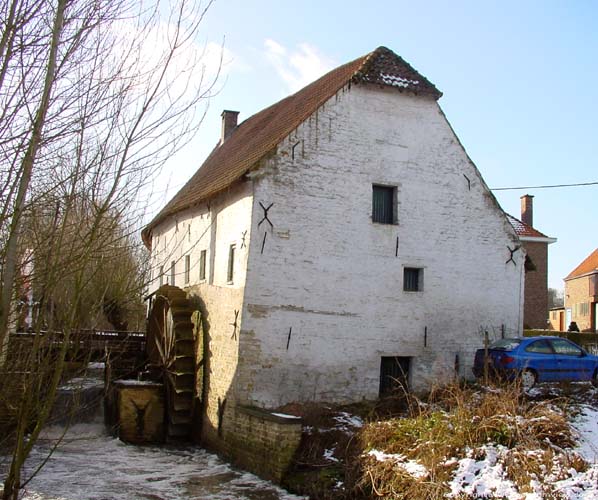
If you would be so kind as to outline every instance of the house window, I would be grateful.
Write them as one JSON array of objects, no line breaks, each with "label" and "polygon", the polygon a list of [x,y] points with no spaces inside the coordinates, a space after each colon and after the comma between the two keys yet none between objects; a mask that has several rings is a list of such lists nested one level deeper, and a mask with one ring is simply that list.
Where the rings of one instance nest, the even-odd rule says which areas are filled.
[{"label": "house window", "polygon": [[205,280],[206,278],[206,250],[202,250],[200,253],[199,272],[199,279],[201,280]]},{"label": "house window", "polygon": [[588,316],[589,314],[589,303],[575,303],[573,309],[573,316],[576,317]]},{"label": "house window", "polygon": [[176,265],[176,261],[171,261],[170,276],[170,285],[174,286],[175,284],[175,277]]},{"label": "house window", "polygon": [[159,269],[159,286],[162,286],[164,283],[164,267],[162,264]]},{"label": "house window", "polygon": [[186,254],[185,259],[185,269],[184,276],[185,284],[189,284],[190,280],[190,256]]},{"label": "house window", "polygon": [[417,291],[423,291],[423,268],[414,268],[404,267],[404,280],[403,287],[404,291],[408,291],[412,292]]},{"label": "house window", "polygon": [[388,186],[373,185],[372,208],[372,221],[376,223],[391,224],[396,223],[396,216],[394,208],[396,204],[396,187]]},{"label": "house window", "polygon": [[232,244],[229,249],[228,270],[227,275],[227,279],[228,283],[232,283],[233,282],[234,272],[234,264],[236,245]]}]

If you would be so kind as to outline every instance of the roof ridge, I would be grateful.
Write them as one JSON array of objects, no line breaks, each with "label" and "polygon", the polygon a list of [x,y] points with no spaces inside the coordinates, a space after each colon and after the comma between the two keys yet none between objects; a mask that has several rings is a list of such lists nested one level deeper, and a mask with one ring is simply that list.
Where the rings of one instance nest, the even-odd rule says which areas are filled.
[{"label": "roof ridge", "polygon": [[352,79],[361,74],[365,72],[364,70],[369,68],[373,62],[375,55],[380,52],[380,49],[386,48],[381,46],[373,51],[363,56],[363,61],[361,65],[352,75]]},{"label": "roof ridge", "polygon": [[224,143],[214,149],[195,173],[142,231],[142,237],[147,246],[151,247],[151,229],[168,217],[193,206],[225,189],[248,172],[278,144],[346,85],[350,86],[351,82],[389,87],[399,90],[428,95],[438,99],[442,94],[436,87],[399,56],[386,47],[380,46],[372,52],[337,67],[293,94],[284,98],[249,117],[238,125]]}]

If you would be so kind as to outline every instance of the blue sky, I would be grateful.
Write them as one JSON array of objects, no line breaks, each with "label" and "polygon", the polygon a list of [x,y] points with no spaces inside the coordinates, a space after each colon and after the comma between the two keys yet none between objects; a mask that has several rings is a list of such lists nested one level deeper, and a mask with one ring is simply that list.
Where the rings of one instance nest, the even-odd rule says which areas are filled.
[{"label": "blue sky", "polygon": [[[220,137],[220,114],[223,109],[239,110],[240,121],[305,85],[328,70],[367,53],[383,44],[402,56],[445,94],[439,102],[466,150],[490,187],[530,186],[598,181],[597,101],[595,88],[598,76],[598,1],[446,1],[410,2],[302,1],[216,1],[208,11],[201,35],[203,42],[212,46],[224,42],[224,69],[219,92],[210,102],[209,109],[199,133],[190,144],[167,164],[160,183],[170,188],[150,204],[156,211],[196,170]],[[598,185],[585,187],[494,192],[504,209],[518,218],[520,214],[520,196],[527,193],[534,195],[534,227],[559,241],[549,247],[549,286],[561,289],[566,275],[598,246]]]}]

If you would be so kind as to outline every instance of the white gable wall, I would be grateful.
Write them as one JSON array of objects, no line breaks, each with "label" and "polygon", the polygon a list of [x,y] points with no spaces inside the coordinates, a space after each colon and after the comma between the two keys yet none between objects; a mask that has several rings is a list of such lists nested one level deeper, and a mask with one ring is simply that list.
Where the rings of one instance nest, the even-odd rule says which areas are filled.
[{"label": "white gable wall", "polygon": [[[482,345],[484,328],[498,336],[502,325],[511,333],[519,331],[522,319],[521,300],[524,256],[520,250],[514,254],[515,265],[506,262],[511,248],[517,244],[516,235],[481,180],[433,99],[400,93],[395,89],[380,89],[354,85],[338,93],[279,146],[278,154],[254,174],[253,222],[240,344],[239,397],[260,406],[277,406],[290,401],[347,401],[378,396],[381,356],[411,356],[410,385],[417,390],[454,377],[456,355],[460,356],[460,376],[469,376],[474,349]],[[373,183],[397,187],[398,225],[376,224],[371,221]],[[403,292],[403,266],[424,268],[423,292]],[[268,214],[274,228],[265,222],[258,226],[264,215],[259,203],[273,205]]]},{"label": "white gable wall", "polygon": [[[206,335],[209,340],[209,348],[206,355],[205,367],[208,373],[205,382],[207,386],[203,438],[213,440],[219,426],[219,408],[226,408],[227,415],[235,406],[223,402],[235,399],[235,378],[237,371],[239,330],[241,325],[249,243],[251,237],[252,191],[252,182],[238,182],[226,191],[214,197],[210,201],[177,214],[158,225],[152,232],[152,266],[156,271],[163,262],[168,279],[170,262],[176,260],[177,272],[174,285],[186,290],[193,306],[202,312]],[[230,244],[236,246],[233,281],[229,283],[227,274]],[[199,267],[201,250],[206,250],[206,280],[200,280]],[[190,255],[190,283],[184,283],[184,264],[186,255]],[[198,396],[201,396],[201,382],[202,371],[198,370]],[[159,288],[159,278],[152,281],[152,292]]]}]

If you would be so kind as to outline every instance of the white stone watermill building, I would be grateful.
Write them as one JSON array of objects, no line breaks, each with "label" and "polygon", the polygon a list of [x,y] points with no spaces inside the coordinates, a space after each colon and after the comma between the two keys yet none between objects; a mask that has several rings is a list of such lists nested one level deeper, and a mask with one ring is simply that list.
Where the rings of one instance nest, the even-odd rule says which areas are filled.
[{"label": "white stone watermill building", "polygon": [[389,386],[389,376],[404,378],[415,391],[458,376],[469,377],[473,351],[482,344],[482,330],[516,332],[521,328],[524,260],[515,231],[456,136],[437,102],[441,95],[435,86],[389,49],[382,47],[334,70],[293,95],[237,124],[237,112],[223,112],[222,140],[189,181],[142,232],[151,254],[154,292],[163,282],[181,287],[204,314],[206,378],[203,429],[204,439],[216,442],[239,425],[237,407],[274,408],[295,401],[347,402],[375,398]]}]

